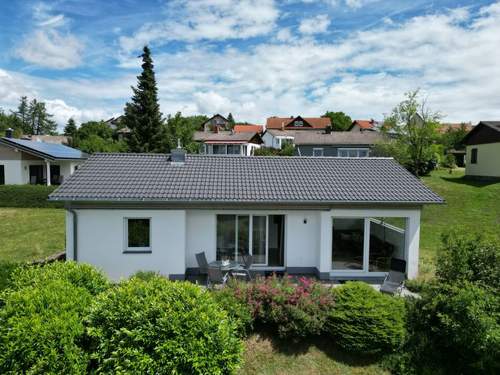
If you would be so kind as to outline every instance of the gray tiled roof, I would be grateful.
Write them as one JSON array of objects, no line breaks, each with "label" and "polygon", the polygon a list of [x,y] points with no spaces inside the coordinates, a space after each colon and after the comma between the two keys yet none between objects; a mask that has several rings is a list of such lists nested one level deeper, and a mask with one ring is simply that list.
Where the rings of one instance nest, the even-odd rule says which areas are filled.
[{"label": "gray tiled roof", "polygon": [[116,201],[209,202],[265,203],[282,204],[307,203],[312,205],[329,203],[362,202],[400,203],[408,204],[439,203],[443,200],[392,159],[384,158],[238,157],[203,155],[187,155],[184,165],[170,164],[169,155],[159,154],[111,154],[99,153],[92,156],[49,197],[53,200],[97,201]]}]

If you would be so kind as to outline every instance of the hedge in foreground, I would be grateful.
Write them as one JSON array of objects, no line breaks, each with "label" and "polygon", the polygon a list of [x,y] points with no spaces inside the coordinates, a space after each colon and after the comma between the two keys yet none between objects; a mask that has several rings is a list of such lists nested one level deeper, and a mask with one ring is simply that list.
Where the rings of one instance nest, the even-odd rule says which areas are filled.
[{"label": "hedge in foreground", "polygon": [[91,294],[83,288],[75,286],[66,281],[56,279],[40,284],[31,285],[17,290],[7,290],[2,296],[2,307],[0,311],[0,373],[17,374],[21,373],[40,374],[85,374],[88,364],[88,356],[80,345],[85,331],[82,318],[92,299]]},{"label": "hedge in foreground", "polygon": [[10,276],[11,280],[10,283],[11,288],[18,289],[41,286],[52,280],[62,280],[67,282],[74,286],[83,288],[93,295],[97,295],[105,290],[109,287],[109,282],[105,275],[94,267],[88,264],[82,263],[78,263],[71,261],[55,262],[44,265],[28,265],[22,266],[14,270]]},{"label": "hedge in foreground", "polygon": [[416,300],[410,306],[408,315],[409,339],[404,349],[407,354],[405,367],[412,369],[416,373],[425,373],[442,369],[442,373],[455,374],[500,374],[500,297],[493,288],[484,288],[476,284],[468,282],[464,282],[453,285],[441,284],[434,284],[425,289],[421,299]]},{"label": "hedge in foreground", "polygon": [[34,185],[4,185],[0,187],[0,207],[27,208],[56,208],[63,207],[63,202],[54,202],[48,201],[48,195],[55,190],[56,186]]},{"label": "hedge in foreground", "polygon": [[169,281],[161,277],[153,277],[146,281],[136,278],[128,280],[98,296],[86,321],[93,354],[94,366],[98,372],[113,373],[159,373],[200,374],[226,374],[233,373],[241,362],[242,344],[236,333],[236,326],[223,310],[215,303],[209,292],[189,283]]},{"label": "hedge in foreground", "polygon": [[366,283],[360,282],[349,282],[344,285],[334,289],[335,301],[335,308],[331,310],[329,322],[330,332],[339,346],[350,353],[380,354],[392,352],[402,345],[405,335],[405,305],[403,299],[382,294]]}]

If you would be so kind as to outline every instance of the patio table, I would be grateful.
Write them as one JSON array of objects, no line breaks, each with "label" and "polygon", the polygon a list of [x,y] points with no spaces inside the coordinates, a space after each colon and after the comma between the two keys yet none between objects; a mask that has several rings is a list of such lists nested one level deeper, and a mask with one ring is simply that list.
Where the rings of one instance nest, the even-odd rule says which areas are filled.
[{"label": "patio table", "polygon": [[214,261],[209,263],[209,267],[218,268],[222,271],[227,273],[233,270],[240,269],[241,267],[240,263],[239,263],[235,261],[230,261],[229,264],[225,265],[224,266],[222,261]]}]

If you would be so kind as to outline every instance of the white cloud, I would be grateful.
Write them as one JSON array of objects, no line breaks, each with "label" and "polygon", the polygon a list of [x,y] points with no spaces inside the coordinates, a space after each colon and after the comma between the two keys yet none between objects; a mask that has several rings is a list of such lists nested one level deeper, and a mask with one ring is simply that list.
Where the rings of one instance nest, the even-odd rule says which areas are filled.
[{"label": "white cloud", "polygon": [[348,7],[356,9],[361,7],[363,5],[363,1],[361,0],[345,0],[345,2]]},{"label": "white cloud", "polygon": [[326,14],[322,15],[319,15],[315,17],[304,19],[300,22],[299,31],[303,34],[307,34],[307,35],[326,32],[330,24],[330,20]]},{"label": "white cloud", "polygon": [[205,92],[195,93],[194,96],[198,112],[203,113],[223,113],[231,111],[231,102],[228,98],[224,97],[217,93],[212,91]]},{"label": "white cloud", "polygon": [[16,50],[18,56],[27,62],[39,66],[56,69],[65,69],[78,66],[81,62],[81,54],[84,47],[82,42],[73,35],[69,34],[64,35],[55,30],[38,30],[25,37],[23,42],[20,47]]},{"label": "white cloud", "polygon": [[145,44],[154,43],[163,43],[174,40],[178,40],[192,42],[200,40],[212,40],[243,39],[266,34],[272,30],[279,15],[273,0],[201,0],[195,1],[178,0],[169,2],[166,13],[166,21],[146,24],[130,37],[125,36],[120,38],[120,43],[124,50],[129,51],[140,48]]},{"label": "white cloud", "polygon": [[60,31],[61,27],[65,26],[68,21],[63,14],[52,14],[52,6],[45,3],[38,3],[33,6],[33,19],[36,23],[36,29],[25,35],[21,45],[16,48],[16,55],[31,64],[38,66],[56,69],[66,69],[75,67],[81,64],[84,45],[76,36],[68,32],[64,32]]},{"label": "white cloud", "polygon": [[91,108],[81,109],[68,105],[63,99],[45,100],[47,112],[53,114],[53,118],[59,125],[59,130],[63,130],[63,126],[71,117],[75,120],[77,124],[88,121],[106,119],[112,116],[110,112],[101,108]]}]

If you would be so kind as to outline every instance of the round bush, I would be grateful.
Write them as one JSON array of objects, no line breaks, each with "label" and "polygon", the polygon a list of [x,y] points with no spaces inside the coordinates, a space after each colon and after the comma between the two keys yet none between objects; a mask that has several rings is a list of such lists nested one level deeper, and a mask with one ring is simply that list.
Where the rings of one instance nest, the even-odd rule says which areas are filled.
[{"label": "round bush", "polygon": [[10,286],[14,289],[20,289],[32,286],[42,286],[52,280],[64,280],[77,287],[83,288],[93,295],[97,295],[109,287],[109,282],[102,272],[99,271],[94,267],[88,264],[67,261],[65,262],[54,262],[49,264],[36,266],[30,265],[20,267],[14,270],[11,275],[11,281]]},{"label": "round bush", "polygon": [[209,293],[190,283],[173,282],[161,277],[155,277],[146,281],[138,278],[132,278],[98,296],[92,307],[87,320],[89,337],[97,371],[108,373],[139,373],[222,374],[233,373],[240,363],[242,350],[242,344],[237,335],[235,324],[215,302]]},{"label": "round bush", "polygon": [[339,346],[348,352],[372,354],[378,354],[390,352],[400,347],[405,336],[405,307],[403,299],[384,295],[365,283],[359,282],[349,282],[344,285],[333,290],[336,303],[335,308],[331,310],[329,322],[330,332]]},{"label": "round bush", "polygon": [[87,290],[74,286],[66,281],[60,280],[53,280],[41,285],[31,286],[18,290],[9,290],[2,295],[3,306],[0,310],[0,373],[59,374],[74,374],[85,373],[88,365],[88,357],[80,345],[85,329],[81,318],[90,304],[92,296]]}]

